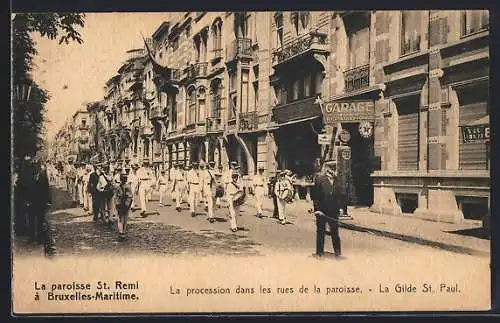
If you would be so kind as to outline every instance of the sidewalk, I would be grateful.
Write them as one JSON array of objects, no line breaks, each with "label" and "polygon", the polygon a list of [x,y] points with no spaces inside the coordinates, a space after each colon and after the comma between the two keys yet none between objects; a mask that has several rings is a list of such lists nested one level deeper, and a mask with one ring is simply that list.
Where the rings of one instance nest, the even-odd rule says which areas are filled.
[{"label": "sidewalk", "polygon": [[[367,207],[359,208],[349,207],[348,211],[351,218],[340,219],[343,228],[380,236],[433,247],[459,253],[482,256],[490,256],[490,241],[482,230],[480,221],[465,221],[459,224],[436,222],[411,217],[411,215],[405,216],[396,216],[371,212]],[[307,212],[313,205],[309,202],[301,200],[287,206],[287,218],[296,225],[315,230],[315,217]],[[272,214],[273,206],[272,200],[265,198],[264,208],[268,215]],[[253,205],[255,199],[250,195],[246,204]]]}]

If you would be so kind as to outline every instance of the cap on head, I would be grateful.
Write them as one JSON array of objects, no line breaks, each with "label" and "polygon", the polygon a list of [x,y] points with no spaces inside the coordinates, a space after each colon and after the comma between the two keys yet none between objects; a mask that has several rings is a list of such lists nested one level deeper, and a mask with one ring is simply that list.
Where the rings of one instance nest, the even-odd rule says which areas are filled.
[{"label": "cap on head", "polygon": [[262,166],[260,166],[259,168],[258,166],[258,171],[261,172],[262,172],[266,169]]},{"label": "cap on head", "polygon": [[214,161],[210,161],[208,164],[210,165],[208,166],[214,167],[215,166],[215,162]]}]

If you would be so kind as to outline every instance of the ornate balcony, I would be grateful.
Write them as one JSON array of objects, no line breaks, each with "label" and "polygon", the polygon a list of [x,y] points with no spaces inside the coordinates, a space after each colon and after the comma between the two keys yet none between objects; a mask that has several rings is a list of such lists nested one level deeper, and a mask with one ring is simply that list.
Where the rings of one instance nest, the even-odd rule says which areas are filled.
[{"label": "ornate balcony", "polygon": [[327,37],[327,34],[316,31],[312,31],[302,36],[297,38],[277,49],[273,53],[273,66],[288,62],[298,57],[306,54],[323,53],[329,53]]},{"label": "ornate balcony", "polygon": [[318,117],[322,115],[321,109],[319,105],[314,103],[316,98],[312,97],[301,100],[281,105],[276,106],[273,110],[272,120],[277,123],[280,124],[292,121],[301,120],[316,117]]},{"label": "ornate balcony", "polygon": [[159,89],[163,89],[168,85],[177,85],[180,80],[181,80],[182,76],[181,70],[179,69],[163,69],[163,70],[155,72],[153,79],[153,81]]},{"label": "ornate balcony", "polygon": [[191,80],[199,78],[202,78],[207,76],[207,72],[208,64],[207,62],[200,62],[191,65],[185,69],[185,76],[187,80]]},{"label": "ornate balcony", "polygon": [[254,131],[258,129],[258,115],[257,111],[252,111],[248,112],[240,113],[239,118],[239,128],[238,126],[239,131]]},{"label": "ornate balcony", "polygon": [[226,49],[226,58],[227,62],[230,62],[236,59],[241,58],[252,58],[252,50],[251,48],[252,40],[248,38],[238,38],[229,44],[229,45]]},{"label": "ornate balcony", "polygon": [[349,92],[365,88],[369,86],[369,79],[370,65],[364,65],[350,69],[344,72],[345,92]]},{"label": "ornate balcony", "polygon": [[213,56],[212,54],[212,59],[215,60],[222,58],[223,54],[223,49],[221,48],[216,48],[218,49],[214,49],[212,50]]},{"label": "ornate balcony", "polygon": [[152,120],[158,120],[163,118],[164,117],[162,111],[158,107],[154,107],[150,109],[149,115],[149,119]]},{"label": "ornate balcony", "polygon": [[222,132],[224,127],[223,128],[222,119],[218,117],[208,117],[206,123],[206,131],[207,133],[211,133]]}]

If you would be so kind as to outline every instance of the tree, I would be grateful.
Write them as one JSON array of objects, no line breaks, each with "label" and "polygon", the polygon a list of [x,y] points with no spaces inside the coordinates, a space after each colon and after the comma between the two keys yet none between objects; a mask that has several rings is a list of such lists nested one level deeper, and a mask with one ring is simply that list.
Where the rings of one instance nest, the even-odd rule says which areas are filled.
[{"label": "tree", "polygon": [[[32,37],[32,33],[38,33],[43,37],[51,39],[59,39],[59,44],[75,41],[81,44],[83,40],[76,27],[84,27],[85,14],[80,13],[21,13],[15,15],[12,21],[12,51],[13,83],[16,84],[22,80],[31,79],[30,74],[33,68],[33,58],[37,55],[36,44]],[[33,81],[30,102],[25,105],[15,103],[13,107],[14,117],[14,157],[22,157],[26,155],[34,155],[44,142],[42,136],[45,112],[45,104],[50,98],[49,94]]]}]

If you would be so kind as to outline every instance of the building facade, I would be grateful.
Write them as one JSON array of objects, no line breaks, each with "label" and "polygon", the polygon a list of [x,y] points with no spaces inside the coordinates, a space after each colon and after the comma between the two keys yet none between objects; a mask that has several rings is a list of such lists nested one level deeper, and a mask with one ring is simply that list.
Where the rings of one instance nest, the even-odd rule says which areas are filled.
[{"label": "building facade", "polygon": [[341,138],[350,149],[351,187],[351,205],[370,206],[373,211],[452,222],[483,215],[489,211],[489,19],[487,11],[377,11],[188,12],[167,14],[166,19],[145,42],[145,48],[131,51],[131,57],[108,83],[103,103],[93,110],[92,120],[102,120],[105,136],[103,154],[116,161],[151,161],[157,169],[170,167],[175,163],[189,164],[194,161],[215,161],[217,165],[226,165],[233,160],[240,162],[244,176],[253,176],[258,166],[264,166],[269,176],[279,169],[291,169],[296,175],[301,198],[305,198],[304,190],[311,182],[314,160],[324,153],[318,142],[318,134],[342,128]]}]

